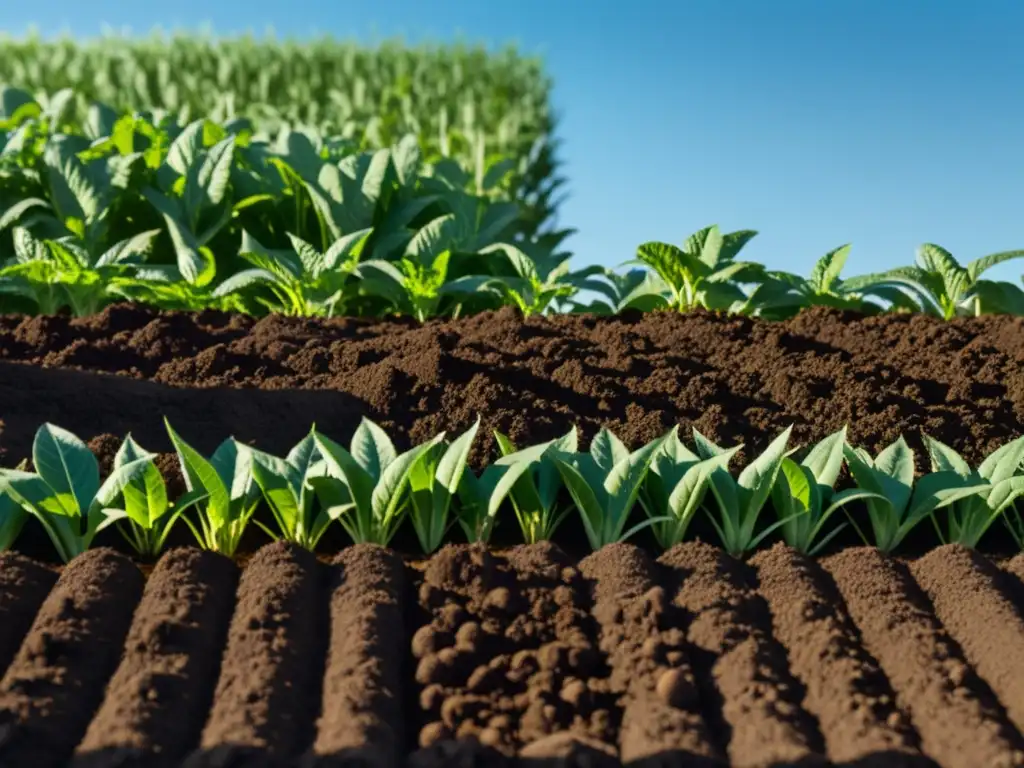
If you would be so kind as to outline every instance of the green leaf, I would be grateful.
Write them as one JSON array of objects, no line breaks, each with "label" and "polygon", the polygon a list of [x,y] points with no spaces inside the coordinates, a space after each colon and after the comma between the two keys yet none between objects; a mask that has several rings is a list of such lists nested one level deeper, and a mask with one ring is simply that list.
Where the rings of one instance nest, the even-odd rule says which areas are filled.
[{"label": "green leaf", "polygon": [[97,460],[86,444],[70,432],[47,422],[37,431],[33,445],[33,462],[39,475],[54,492],[67,515],[83,515],[88,509],[99,488],[99,472]]}]

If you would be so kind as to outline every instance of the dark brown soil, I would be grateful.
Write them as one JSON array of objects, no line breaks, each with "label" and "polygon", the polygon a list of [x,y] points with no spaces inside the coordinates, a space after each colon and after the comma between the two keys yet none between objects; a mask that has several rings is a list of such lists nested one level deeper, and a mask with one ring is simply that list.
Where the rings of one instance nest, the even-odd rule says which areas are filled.
[{"label": "dark brown soil", "polygon": [[763,599],[753,589],[742,564],[716,548],[698,541],[677,545],[658,560],[670,569],[673,586],[668,597],[685,615],[688,642],[693,649],[697,684],[708,703],[719,708],[718,726],[728,739],[728,755],[733,766],[802,765],[824,765],[822,740],[815,719],[801,707],[802,690],[788,668],[785,649],[773,638],[771,616]]},{"label": "dark brown soil", "polygon": [[415,680],[419,687],[419,744],[426,752],[416,757],[418,765],[428,762],[426,755],[443,754],[437,765],[447,764],[456,748],[438,745],[442,742],[477,742],[509,757],[532,743],[531,757],[554,757],[571,741],[613,744],[619,716],[607,682],[608,671],[596,643],[596,628],[589,614],[587,590],[580,572],[558,548],[546,542],[518,547],[503,556],[476,545],[447,545],[427,563],[419,589],[419,606],[428,619],[412,637],[412,652],[417,661]]},{"label": "dark brown soil", "polygon": [[76,753],[75,768],[110,766],[153,768],[176,765],[191,750],[197,747],[210,704],[221,658],[209,649],[222,647],[233,607],[237,570],[229,558],[196,549],[175,549],[166,554],[151,573],[128,635],[120,665],[107,686],[105,698]]},{"label": "dark brown soil", "polygon": [[691,766],[720,766],[728,764],[720,741],[722,734],[713,734],[706,720],[691,658],[682,612],[671,603],[662,583],[665,573],[641,550],[629,544],[615,544],[605,548],[581,561],[580,568],[593,587],[593,613],[601,628],[601,648],[611,668],[610,685],[619,699],[622,712],[618,746],[622,760],[638,766],[670,763]]},{"label": "dark brown soil", "polygon": [[403,561],[394,553],[374,545],[359,545],[343,551],[334,561],[336,572],[330,600],[330,635],[317,735],[311,752],[302,763],[304,768],[365,767],[389,768],[400,765],[406,750],[406,724],[403,719],[409,639],[404,616],[408,585]]},{"label": "dark brown soil", "polygon": [[825,560],[824,567],[831,575],[861,635],[866,650],[876,658],[918,733],[923,750],[944,768],[975,768],[979,766],[1024,766],[1024,740],[1007,719],[1005,711],[989,688],[981,679],[939,621],[928,598],[915,583],[906,566],[870,548],[849,549]]},{"label": "dark brown soil", "polygon": [[284,765],[305,750],[318,712],[319,679],[323,672],[323,661],[317,639],[322,619],[320,581],[317,562],[311,553],[284,542],[275,542],[258,551],[246,566],[239,583],[236,603],[212,704],[198,750],[185,763],[191,768],[261,765]]},{"label": "dark brown soil", "polygon": [[770,550],[756,554],[750,564],[756,568],[760,594],[768,601],[775,635],[787,648],[790,668],[805,688],[804,705],[817,719],[823,735],[828,757],[834,763],[854,762],[873,756],[872,765],[885,766],[927,765],[890,687],[876,660],[864,650],[859,634],[830,578],[816,562],[779,543]]},{"label": "dark brown soil", "polygon": [[[404,563],[394,552],[373,546],[351,547],[325,566],[289,544],[268,544],[245,563],[235,591],[236,568],[224,559],[192,549],[172,550],[158,562],[143,593],[141,570],[115,551],[94,550],[68,565],[25,632],[9,641],[21,646],[0,685],[0,766],[347,766],[526,768],[716,766],[1024,766],[1024,751],[1018,725],[1020,614],[999,572],[987,561],[952,547],[906,565],[867,549],[852,549],[817,564],[781,546],[760,554],[747,566],[704,543],[687,543],[654,560],[636,545],[613,545],[577,563],[551,543],[498,551],[452,544],[423,563]],[[17,581],[0,582],[0,606],[21,588]]]},{"label": "dark brown soil", "polygon": [[57,579],[59,574],[54,570],[19,554],[11,552],[0,552],[0,679],[8,668],[32,622]]},{"label": "dark brown soil", "polygon": [[259,320],[217,313],[161,313],[151,308],[120,305],[89,318],[0,317],[0,464],[8,466],[29,455],[32,435],[41,422],[52,421],[88,439],[107,433],[122,437],[128,430],[150,450],[171,450],[160,419],[166,414],[181,434],[207,451],[229,434],[282,454],[315,423],[335,438],[347,441],[363,414],[379,421],[402,444],[423,440],[441,430],[465,430],[479,414],[483,417],[474,463],[492,454],[491,430],[498,427],[519,443],[555,437],[577,422],[586,438],[606,424],[632,445],[653,438],[674,425],[696,426],[713,440],[743,442],[754,452],[787,426],[794,423],[794,442],[807,443],[848,424],[850,440],[873,452],[904,433],[916,448],[922,429],[976,461],[1005,440],[1024,433],[1024,319],[994,316],[942,322],[919,314],[868,318],[818,307],[782,324],[711,314],[635,313],[613,318],[570,316],[520,318],[512,309],[420,326],[409,320],[314,320],[271,317]]},{"label": "dark brown soil", "polygon": [[935,550],[913,564],[912,573],[931,601],[936,615],[962,649],[966,659],[991,688],[1005,705],[1007,715],[1019,731],[1024,731],[1024,619],[1018,611],[998,569],[976,553],[959,546],[950,545]]},{"label": "dark brown soil", "polygon": [[65,569],[39,611],[13,662],[0,682],[0,765],[39,768],[64,766],[85,733],[91,718],[102,700],[104,685],[116,669],[135,608],[141,597],[144,579],[138,568],[125,555],[106,549],[96,549],[79,556]]}]

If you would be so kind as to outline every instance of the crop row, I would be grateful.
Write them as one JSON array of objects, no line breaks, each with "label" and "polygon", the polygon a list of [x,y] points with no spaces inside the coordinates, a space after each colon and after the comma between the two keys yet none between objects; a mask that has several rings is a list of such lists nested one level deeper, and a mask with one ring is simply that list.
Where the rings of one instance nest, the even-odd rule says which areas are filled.
[{"label": "crop row", "polygon": [[47,40],[34,36],[18,40],[0,37],[0,84],[13,85],[46,100],[71,101],[63,115],[66,127],[85,133],[95,126],[91,103],[109,104],[118,114],[137,110],[170,114],[183,124],[205,114],[220,122],[243,117],[260,130],[275,131],[285,126],[307,126],[320,134],[341,137],[366,150],[389,147],[409,132],[417,135],[429,159],[452,155],[471,167],[480,151],[513,158],[521,171],[514,183],[539,222],[553,214],[555,203],[546,192],[557,170],[550,98],[551,83],[539,59],[520,55],[513,46],[500,51],[458,45],[411,47],[394,41],[370,48],[326,38],[300,43],[248,37],[218,39],[192,35],[154,36],[147,40],[107,36],[97,41]]},{"label": "crop row", "polygon": [[[562,243],[572,230],[557,230],[529,212],[539,198],[523,199],[519,182],[531,162],[486,152],[481,143],[467,166],[447,148],[439,154],[413,133],[386,149],[365,150],[342,136],[286,127],[276,132],[257,132],[246,119],[180,121],[164,113],[120,113],[101,105],[91,105],[81,131],[68,127],[73,95],[68,90],[39,104],[27,93],[7,87],[0,100],[0,311],[54,314],[68,307],[74,315],[91,315],[111,303],[125,300],[152,303],[166,309],[207,309],[308,316],[380,316],[397,312],[420,319],[466,314],[512,304],[525,314],[561,311],[613,313],[629,309],[713,309],[780,320],[814,304],[866,312],[922,311],[948,319],[962,314],[1024,313],[1024,290],[1012,282],[983,279],[986,269],[1024,254],[1020,249],[984,256],[964,266],[937,244],[922,245],[915,265],[845,279],[840,276],[851,249],[845,245],[822,256],[808,279],[738,258],[756,231],[722,232],[714,225],[691,235],[681,247],[659,241],[642,244],[626,273],[594,265],[574,270]],[[549,201],[560,183],[554,180],[542,197]]]},{"label": "crop row", "polygon": [[[10,549],[30,516],[42,525],[64,562],[87,550],[98,532],[114,525],[141,557],[157,557],[176,523],[187,525],[202,548],[233,557],[247,525],[258,525],[269,537],[313,550],[334,521],[357,543],[389,545],[400,525],[410,524],[424,553],[435,553],[457,524],[468,541],[488,543],[505,504],[511,507],[525,543],[548,540],[569,514],[577,514],[593,551],[649,528],[659,546],[667,550],[684,540],[696,515],[703,510],[726,552],[744,557],[774,533],[802,554],[816,555],[847,525],[865,542],[889,554],[924,520],[932,520],[941,541],[973,548],[999,520],[1024,550],[1024,521],[1013,503],[1024,491],[1024,436],[998,447],[977,467],[971,467],[950,447],[927,436],[923,437],[933,471],[915,479],[914,452],[901,437],[875,456],[848,444],[845,427],[809,448],[800,462],[793,458],[800,447],[790,447],[788,428],[735,476],[728,466],[742,446],[722,447],[693,430],[694,451],[680,439],[677,428],[632,452],[607,428],[597,433],[586,452],[580,449],[576,428],[556,440],[520,448],[502,433],[494,433],[501,455],[477,474],[467,463],[480,422],[450,441],[444,433],[400,453],[382,428],[363,418],[347,449],[315,428],[282,458],[229,438],[210,456],[203,456],[167,423],[187,492],[172,501],[154,455],[127,435],[116,454],[110,474],[101,482],[98,460],[82,440],[51,423],[37,430],[32,451],[33,468],[0,469],[0,549]],[[835,490],[844,464],[853,480],[852,487]],[[253,515],[264,502],[272,515],[266,523]],[[850,502],[860,502],[864,512],[855,514]],[[774,520],[761,519],[770,505]]]}]

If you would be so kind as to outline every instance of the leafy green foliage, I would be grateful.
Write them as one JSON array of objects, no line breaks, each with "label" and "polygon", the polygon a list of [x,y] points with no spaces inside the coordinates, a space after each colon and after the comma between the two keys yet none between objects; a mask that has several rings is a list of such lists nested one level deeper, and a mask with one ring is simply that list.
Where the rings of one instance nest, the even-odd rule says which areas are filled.
[{"label": "leafy green foliage", "polygon": [[119,498],[110,501],[111,505],[103,510],[109,521],[113,520],[125,540],[141,557],[152,558],[159,556],[174,525],[185,511],[194,505],[206,499],[207,493],[198,487],[187,493],[174,504],[169,501],[165,480],[152,460],[157,456],[145,450],[135,442],[129,433],[116,454],[113,465],[115,472],[141,461],[143,465],[139,471],[133,471],[120,488]]},{"label": "leafy green foliage", "polygon": [[578,451],[578,432],[574,427],[565,435],[555,441],[519,450],[506,435],[496,431],[495,436],[502,457],[499,462],[508,462],[523,468],[523,473],[513,486],[509,495],[525,542],[531,544],[550,539],[572,509],[572,505],[559,508],[558,501],[559,492],[563,487],[561,473],[553,455],[547,449],[571,455]]},{"label": "leafy green foliage", "polygon": [[35,435],[32,455],[35,472],[13,469],[0,470],[0,492],[8,497],[42,524],[61,559],[66,563],[89,548],[95,535],[114,521],[114,517],[107,517],[104,512],[132,480],[145,472],[149,459],[145,457],[121,464],[101,485],[97,460],[85,443],[68,431],[51,424],[44,424]]},{"label": "leafy green foliage", "polygon": [[247,446],[243,449],[250,454],[253,477],[273,515],[280,535],[267,529],[256,521],[273,538],[280,538],[310,550],[314,550],[330,523],[343,511],[338,507],[319,507],[314,483],[320,483],[322,489],[330,486],[328,463],[321,458],[314,431],[305,437],[283,459]]},{"label": "leafy green foliage", "polygon": [[725,471],[730,460],[743,446],[736,446],[703,459],[686,448],[678,436],[678,430],[673,430],[657,452],[640,491],[639,500],[649,518],[653,521],[652,530],[658,543],[665,550],[683,541],[690,523],[703,503],[712,473],[720,469]]},{"label": "leafy green foliage", "polygon": [[[915,483],[913,453],[902,436],[872,459],[865,450],[847,445],[843,448],[846,461],[859,488],[866,490],[880,498],[870,497],[865,500],[872,529],[874,545],[883,552],[892,552],[919,523],[934,512],[963,499],[985,492],[988,486],[980,482],[966,483],[957,472],[945,469],[925,475]],[[865,544],[871,543],[857,525],[855,519],[848,514],[851,523]]]},{"label": "leafy green foliage", "polygon": [[722,234],[716,224],[690,236],[681,248],[667,243],[651,242],[639,246],[637,260],[653,269],[669,288],[671,295],[669,306],[680,311],[685,311],[700,307],[707,309],[724,310],[747,298],[736,283],[757,279],[763,270],[759,264],[734,260],[739,252],[757,233],[751,230],[746,230]]},{"label": "leafy green foliage", "polygon": [[608,544],[626,540],[640,530],[668,518],[651,518],[626,530],[626,524],[655,455],[669,435],[665,435],[631,453],[613,433],[604,428],[593,439],[588,453],[563,449],[552,445],[548,450],[581,516],[591,547],[596,550]]},{"label": "leafy green foliage", "polygon": [[821,551],[846,525],[837,526],[823,536],[825,527],[835,512],[853,501],[871,498],[885,501],[884,497],[859,488],[851,488],[836,492],[834,488],[843,464],[846,445],[846,427],[815,444],[801,462],[797,463],[788,456],[783,458],[779,473],[771,490],[772,503],[779,520],[781,533],[787,544],[802,553],[813,556]]},{"label": "leafy green foliage", "polygon": [[426,459],[429,452],[444,439],[444,433],[401,454],[397,452],[391,440],[379,426],[364,417],[353,436],[349,451],[314,429],[314,439],[327,466],[330,478],[343,481],[343,485],[318,479],[312,481],[315,491],[331,517],[338,519],[355,543],[374,543],[385,546],[390,542],[408,507],[410,478],[420,462]]},{"label": "leafy green foliage", "polygon": [[[723,547],[730,554],[738,557],[748,553],[776,529],[785,523],[788,518],[781,519],[757,532],[758,520],[788,454],[786,445],[793,427],[789,427],[769,444],[765,451],[743,470],[738,478],[733,478],[724,468],[718,467],[711,472],[709,483],[718,513],[709,516]],[[698,454],[704,459],[725,456],[729,450],[715,444],[693,429]]]},{"label": "leafy green foliage", "polygon": [[994,450],[977,469],[972,468],[951,447],[926,435],[924,439],[934,473],[951,472],[960,477],[965,487],[984,486],[978,493],[959,497],[944,507],[945,529],[940,524],[933,510],[931,517],[940,537],[944,543],[957,543],[973,549],[995,521],[1001,518],[1017,498],[1024,494],[1024,476],[1019,474],[1024,456],[1024,436]]},{"label": "leafy green foliage", "polygon": [[253,480],[252,454],[232,438],[225,439],[208,459],[204,457],[177,434],[165,418],[165,426],[176,452],[188,492],[201,494],[202,500],[198,505],[197,523],[193,523],[187,516],[182,516],[201,546],[205,549],[228,556],[234,555],[243,534],[256,509],[260,496],[259,488]]}]

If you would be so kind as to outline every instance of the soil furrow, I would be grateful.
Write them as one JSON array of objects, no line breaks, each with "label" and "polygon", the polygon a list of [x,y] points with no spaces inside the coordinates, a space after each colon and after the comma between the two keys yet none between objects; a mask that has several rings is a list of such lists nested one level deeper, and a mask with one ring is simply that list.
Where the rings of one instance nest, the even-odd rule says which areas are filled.
[{"label": "soil furrow", "polygon": [[106,548],[89,551],[75,558],[65,569],[42,606],[16,656],[0,684],[0,766],[47,768],[65,765],[89,725],[89,721],[102,699],[105,684],[116,669],[135,608],[142,594],[144,581],[142,573],[127,557]]},{"label": "soil furrow", "polygon": [[863,648],[861,639],[831,581],[815,561],[780,543],[767,551],[757,553],[749,563],[757,572],[759,594],[766,600],[772,615],[774,634],[786,649],[791,670],[805,687],[803,706],[817,718],[829,759],[835,763],[870,760],[872,766],[932,765],[918,750],[918,737],[909,726],[906,715],[897,708],[894,693],[876,661]]},{"label": "soil furrow", "polygon": [[108,766],[150,768],[174,765],[197,746],[210,704],[226,632],[232,611],[238,569],[227,557],[193,548],[181,548],[165,553],[151,573],[129,631],[121,663],[107,687],[105,699],[77,750],[72,765],[76,768]]},{"label": "soil furrow", "polygon": [[928,595],[937,617],[963,651],[965,658],[999,698],[1009,718],[1019,731],[1024,732],[1024,620],[1002,588],[1005,577],[994,565],[977,553],[957,545],[948,545],[932,551],[911,566],[911,574]]},{"label": "soil furrow", "polygon": [[500,755],[547,760],[586,752],[587,759],[617,763],[613,746],[619,716],[607,680],[608,673],[597,644],[596,628],[589,614],[586,583],[564,552],[546,542],[514,549],[502,556],[477,545],[448,545],[432,557],[425,567],[418,600],[429,618],[413,635],[412,650],[417,663],[415,678],[420,687],[420,749],[412,756],[413,765],[451,765],[467,759],[482,746]]},{"label": "soil furrow", "polygon": [[210,713],[201,737],[200,748],[187,758],[188,766],[215,766],[284,765],[308,746],[304,739],[318,715],[318,672],[322,671],[322,661],[317,658],[320,609],[320,594],[317,563],[311,552],[281,541],[264,546],[248,561],[239,581],[236,603]]},{"label": "soil furrow", "polygon": [[58,578],[58,572],[24,556],[13,552],[0,552],[0,679],[13,660],[36,615]]},{"label": "soil furrow", "polygon": [[669,599],[687,616],[687,638],[695,653],[693,663],[701,691],[708,702],[718,697],[731,765],[739,767],[799,763],[803,765],[824,764],[822,739],[812,716],[802,709],[800,687],[789,672],[785,651],[772,636],[770,612],[761,597],[751,588],[741,563],[713,546],[700,542],[689,542],[677,546],[662,555],[658,561],[670,569],[673,583]]},{"label": "soil furrow", "polygon": [[724,751],[715,741],[701,710],[701,701],[686,643],[685,629],[680,611],[671,604],[659,579],[659,568],[643,551],[629,544],[612,544],[589,556],[580,563],[580,570],[592,584],[593,614],[601,627],[601,649],[609,658],[611,690],[620,697],[622,713],[618,744],[622,761],[636,766],[674,764],[693,766],[720,766],[726,764]]},{"label": "soil furrow", "polygon": [[822,564],[832,577],[864,641],[865,647],[878,661],[919,734],[923,751],[940,765],[949,768],[1024,766],[1021,740],[987,688],[963,658],[962,653],[937,620],[926,595],[916,585],[906,567],[871,547],[852,548],[825,559]]},{"label": "soil furrow", "polygon": [[409,641],[403,615],[403,604],[407,591],[405,565],[397,554],[375,545],[357,545],[342,552],[333,562],[336,572],[330,599],[330,638],[323,684],[321,712],[312,753],[304,759],[303,766],[325,768],[360,765],[390,768],[400,765],[406,742],[403,704],[405,700],[403,676]]},{"label": "soil furrow", "polygon": [[[214,312],[165,312],[139,305],[117,305],[88,318],[0,316],[0,400],[3,404],[0,462],[9,467],[30,455],[34,432],[45,420],[57,423],[84,438],[129,432],[151,450],[171,451],[160,416],[167,416],[183,436],[198,435],[200,450],[210,450],[229,433],[282,456],[314,424],[356,424],[364,414],[396,433],[419,441],[445,430],[460,433],[483,415],[473,461],[494,455],[493,429],[499,429],[520,445],[552,439],[577,423],[585,440],[606,424],[631,446],[652,440],[679,423],[686,432],[691,424],[716,442],[746,444],[739,466],[792,424],[794,443],[808,444],[848,424],[850,441],[874,454],[902,433],[919,449],[921,425],[973,463],[1024,431],[1024,383],[1019,374],[1024,357],[1024,319],[1002,315],[945,321],[921,314],[868,317],[817,306],[784,323],[703,311],[627,313],[612,317],[569,315],[523,317],[511,308],[454,320],[438,319],[421,324],[410,318],[257,318]],[[90,408],[67,409],[64,402],[89,401]],[[927,471],[927,455],[919,451],[919,470]]]}]

